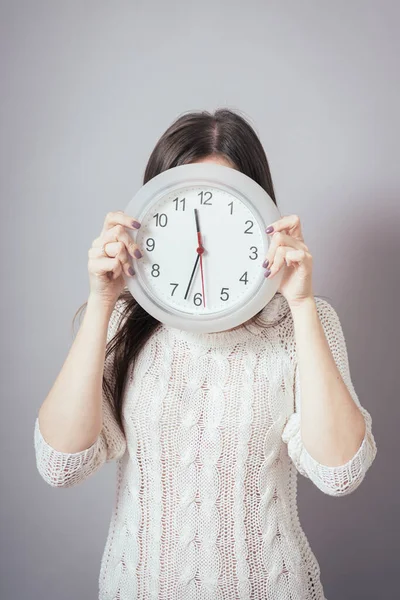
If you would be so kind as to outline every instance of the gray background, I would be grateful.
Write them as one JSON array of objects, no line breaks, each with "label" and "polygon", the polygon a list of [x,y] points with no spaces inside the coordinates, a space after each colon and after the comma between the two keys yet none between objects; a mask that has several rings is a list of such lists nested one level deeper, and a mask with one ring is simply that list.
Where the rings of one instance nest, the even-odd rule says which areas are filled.
[{"label": "gray background", "polygon": [[63,363],[72,340],[71,318],[88,294],[87,252],[109,210],[123,210],[141,183],[147,158],[161,133],[181,112],[225,106],[241,110],[251,120],[267,151],[281,214],[298,213],[302,219],[305,240],[314,256],[314,292],[328,297],[338,312],[346,337],[353,381],[361,402],[371,414],[379,454],[358,491],[340,499],[327,496],[299,475],[299,509],[302,523],[321,567],[322,580],[328,600],[394,598],[397,594],[399,555],[399,480],[398,473],[399,371],[399,159],[399,3],[379,0],[202,2],[123,1],[1,1],[1,128],[2,302],[1,534],[1,600],[97,598],[97,581],[114,495],[114,464],[106,465],[84,485],[69,489],[53,489],[41,480],[34,463],[33,430],[35,416]]}]

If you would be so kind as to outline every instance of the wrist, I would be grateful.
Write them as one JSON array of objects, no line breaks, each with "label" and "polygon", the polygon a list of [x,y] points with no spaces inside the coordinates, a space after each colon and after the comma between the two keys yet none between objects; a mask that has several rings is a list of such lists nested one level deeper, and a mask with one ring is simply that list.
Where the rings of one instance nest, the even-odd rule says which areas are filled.
[{"label": "wrist", "polygon": [[87,302],[87,309],[91,311],[91,312],[95,312],[103,315],[109,318],[110,317],[115,306],[115,302],[106,301],[102,298],[96,295],[89,294]]},{"label": "wrist", "polygon": [[293,314],[303,313],[305,311],[316,309],[316,306],[315,297],[312,295],[297,301],[289,303],[290,308]]}]

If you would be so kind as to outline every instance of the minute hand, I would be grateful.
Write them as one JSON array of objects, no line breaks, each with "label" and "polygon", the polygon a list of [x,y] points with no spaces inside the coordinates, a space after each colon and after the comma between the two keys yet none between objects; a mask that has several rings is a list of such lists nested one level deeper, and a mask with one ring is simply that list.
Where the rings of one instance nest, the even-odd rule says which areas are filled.
[{"label": "minute hand", "polygon": [[185,294],[184,299],[188,299],[187,298],[193,278],[195,274],[197,266],[200,256],[198,253],[196,259],[192,272],[187,289]]}]

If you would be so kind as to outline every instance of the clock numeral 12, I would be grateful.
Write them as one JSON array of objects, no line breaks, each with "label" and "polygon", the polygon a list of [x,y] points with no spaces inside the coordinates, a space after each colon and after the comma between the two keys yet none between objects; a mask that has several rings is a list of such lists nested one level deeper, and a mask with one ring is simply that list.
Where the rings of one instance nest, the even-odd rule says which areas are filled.
[{"label": "clock numeral 12", "polygon": [[[200,197],[200,204],[208,205],[212,205],[212,203],[210,201],[212,197],[212,193],[209,191],[203,192],[203,191],[198,194]],[[204,200],[204,196],[209,193],[209,197],[205,199]]]}]

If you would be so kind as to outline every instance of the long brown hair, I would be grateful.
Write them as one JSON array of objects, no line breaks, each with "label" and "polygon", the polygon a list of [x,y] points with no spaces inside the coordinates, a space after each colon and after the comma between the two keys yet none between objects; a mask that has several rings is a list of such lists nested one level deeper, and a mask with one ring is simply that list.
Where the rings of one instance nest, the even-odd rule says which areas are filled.
[{"label": "long brown hair", "polygon": [[[265,152],[259,139],[251,124],[239,112],[224,108],[219,108],[213,114],[207,111],[193,111],[182,115],[174,121],[160,138],[150,156],[144,174],[143,185],[160,173],[173,167],[193,162],[213,155],[221,156],[230,162],[236,168],[257,182],[269,195],[277,206],[269,165]],[[139,353],[160,322],[147,313],[134,299],[126,287],[118,298],[123,301],[123,323],[115,336],[107,343],[106,360],[112,355],[112,377],[110,381],[103,375],[103,391],[109,399],[117,421],[123,431],[122,412],[124,385],[127,375]],[[87,302],[76,311],[73,322],[77,316],[86,306]]]}]

